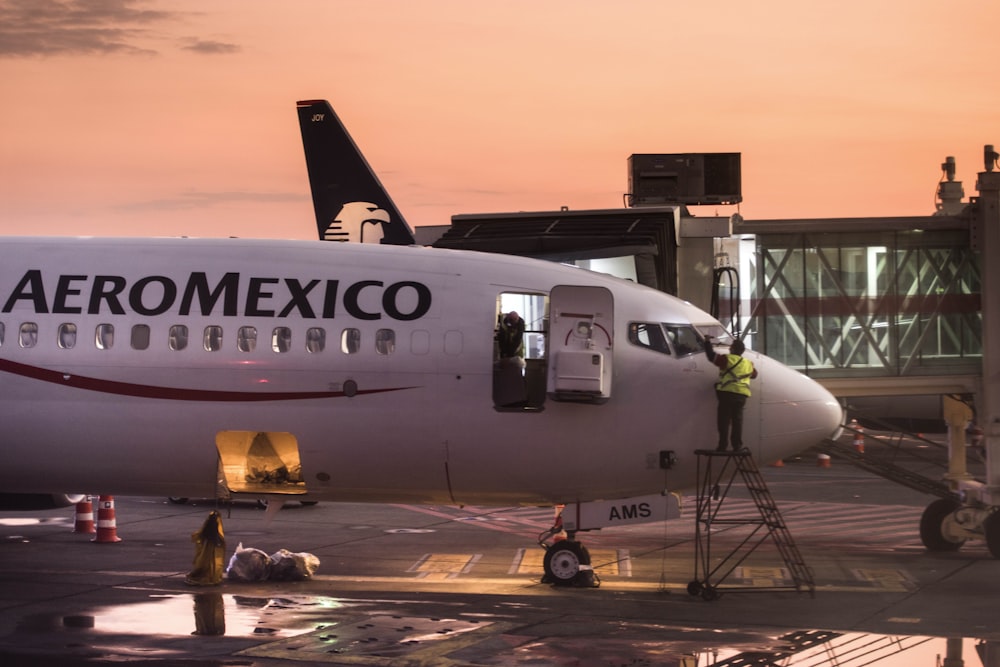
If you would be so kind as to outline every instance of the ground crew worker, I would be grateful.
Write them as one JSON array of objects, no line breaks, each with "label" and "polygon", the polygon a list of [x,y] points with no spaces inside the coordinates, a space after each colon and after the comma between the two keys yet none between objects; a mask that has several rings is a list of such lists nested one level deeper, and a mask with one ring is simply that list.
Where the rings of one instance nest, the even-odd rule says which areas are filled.
[{"label": "ground crew worker", "polygon": [[500,357],[502,361],[516,365],[524,369],[524,344],[525,322],[515,310],[511,312],[499,318],[497,336]]},{"label": "ground crew worker", "polygon": [[724,355],[716,354],[710,337],[706,336],[703,343],[706,355],[719,369],[719,376],[715,386],[718,403],[717,414],[718,440],[717,451],[726,451],[727,440],[733,451],[739,451],[743,448],[742,437],[743,411],[747,398],[751,395],[750,380],[757,377],[758,373],[749,360],[742,357],[746,345],[740,340],[735,340],[730,347],[729,354]]}]

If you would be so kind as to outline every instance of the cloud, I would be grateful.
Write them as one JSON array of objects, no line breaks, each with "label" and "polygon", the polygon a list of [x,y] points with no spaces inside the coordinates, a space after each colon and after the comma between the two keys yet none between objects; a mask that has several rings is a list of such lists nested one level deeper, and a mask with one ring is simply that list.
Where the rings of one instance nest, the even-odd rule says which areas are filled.
[{"label": "cloud", "polygon": [[237,203],[274,203],[297,202],[308,200],[308,197],[300,193],[229,191],[206,192],[202,191],[192,191],[178,194],[174,197],[135,202],[116,207],[123,211],[162,211],[200,209],[207,207]]},{"label": "cloud", "polygon": [[210,40],[205,40],[193,39],[186,45],[181,48],[198,53],[211,55],[236,53],[241,50],[238,45]]},{"label": "cloud", "polygon": [[[180,21],[184,14],[148,8],[151,0],[0,0],[0,58],[37,57],[68,55],[155,55],[159,52],[149,45],[164,36],[158,30],[163,24]],[[192,38],[182,48],[203,54],[227,54],[240,50],[237,46],[215,41]]]}]

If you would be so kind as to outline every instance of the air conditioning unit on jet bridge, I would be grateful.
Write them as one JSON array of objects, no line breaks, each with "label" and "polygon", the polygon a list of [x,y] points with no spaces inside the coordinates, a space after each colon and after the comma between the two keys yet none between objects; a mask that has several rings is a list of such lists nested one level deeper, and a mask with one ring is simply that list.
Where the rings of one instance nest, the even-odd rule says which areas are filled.
[{"label": "air conditioning unit on jet bridge", "polygon": [[630,207],[654,206],[672,204],[696,205],[733,204],[742,202],[741,187],[741,153],[686,153],[682,154],[633,154],[628,159],[628,202]]}]

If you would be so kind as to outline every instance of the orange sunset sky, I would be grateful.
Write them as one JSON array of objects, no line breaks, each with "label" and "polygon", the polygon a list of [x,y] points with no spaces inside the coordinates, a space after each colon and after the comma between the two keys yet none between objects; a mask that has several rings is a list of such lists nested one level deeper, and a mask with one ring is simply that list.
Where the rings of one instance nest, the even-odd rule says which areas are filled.
[{"label": "orange sunset sky", "polygon": [[[786,0],[642,1],[393,1],[306,0],[289,2],[0,0],[0,233],[315,238],[316,233],[295,109],[296,99],[328,98],[412,225],[445,224],[457,213],[620,207],[627,187],[626,159],[634,152],[742,152],[744,202],[738,211],[747,219],[930,215],[944,157],[954,155],[967,195],[974,195],[984,144],[1000,144],[999,3],[994,0],[954,0],[945,4],[907,0],[847,0],[825,3]],[[736,207],[694,210],[699,214],[731,214]]]}]

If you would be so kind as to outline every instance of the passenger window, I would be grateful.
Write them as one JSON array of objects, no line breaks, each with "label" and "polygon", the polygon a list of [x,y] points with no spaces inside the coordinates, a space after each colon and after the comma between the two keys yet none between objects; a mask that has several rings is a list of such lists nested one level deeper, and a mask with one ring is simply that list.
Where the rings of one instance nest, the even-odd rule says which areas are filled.
[{"label": "passenger window", "polygon": [[686,325],[663,324],[663,327],[666,331],[669,339],[675,350],[678,357],[684,356],[700,352],[703,349],[700,343],[698,335],[692,326]]},{"label": "passenger window", "polygon": [[133,325],[131,332],[131,347],[136,350],[143,350],[148,349],[150,342],[150,327],[147,325]]},{"label": "passenger window", "polygon": [[203,346],[206,351],[220,351],[222,344],[223,330],[221,326],[215,325],[211,325],[204,328],[203,339]]},{"label": "passenger window", "polygon": [[286,353],[290,351],[291,347],[291,330],[286,327],[276,327],[272,333],[272,351],[280,353]]},{"label": "passenger window", "polygon": [[64,323],[59,325],[57,337],[57,342],[60,349],[71,349],[75,347],[77,336],[77,325],[70,323]]},{"label": "passenger window", "polygon": [[33,348],[37,342],[38,331],[37,324],[32,322],[21,323],[19,334],[19,345],[23,348]]},{"label": "passenger window", "polygon": [[635,345],[647,348],[665,354],[670,354],[670,350],[664,334],[663,329],[659,323],[642,323],[634,322],[629,324],[628,335],[629,342]]},{"label": "passenger window", "polygon": [[360,351],[360,330],[353,328],[343,329],[341,340],[341,349],[344,354],[354,354]]},{"label": "passenger window", "polygon": [[395,334],[394,330],[388,329],[379,329],[376,333],[376,337],[375,341],[377,353],[381,355],[388,355],[393,353],[395,341]]},{"label": "passenger window", "polygon": [[0,345],[2,345],[4,341],[5,333],[5,327],[4,323],[0,322]]},{"label": "passenger window", "polygon": [[243,326],[238,329],[237,344],[238,349],[243,352],[253,352],[256,346],[257,334],[256,328],[252,326]]},{"label": "passenger window", "polygon": [[188,328],[184,325],[172,325],[169,331],[168,340],[168,345],[169,349],[176,351],[182,350],[186,348],[188,343]]},{"label": "passenger window", "polygon": [[95,334],[95,345],[97,349],[106,350],[111,349],[114,343],[114,325],[110,324],[100,324],[96,327]]},{"label": "passenger window", "polygon": [[325,329],[317,327],[313,327],[306,330],[306,348],[309,353],[320,353],[325,349],[326,335]]}]

